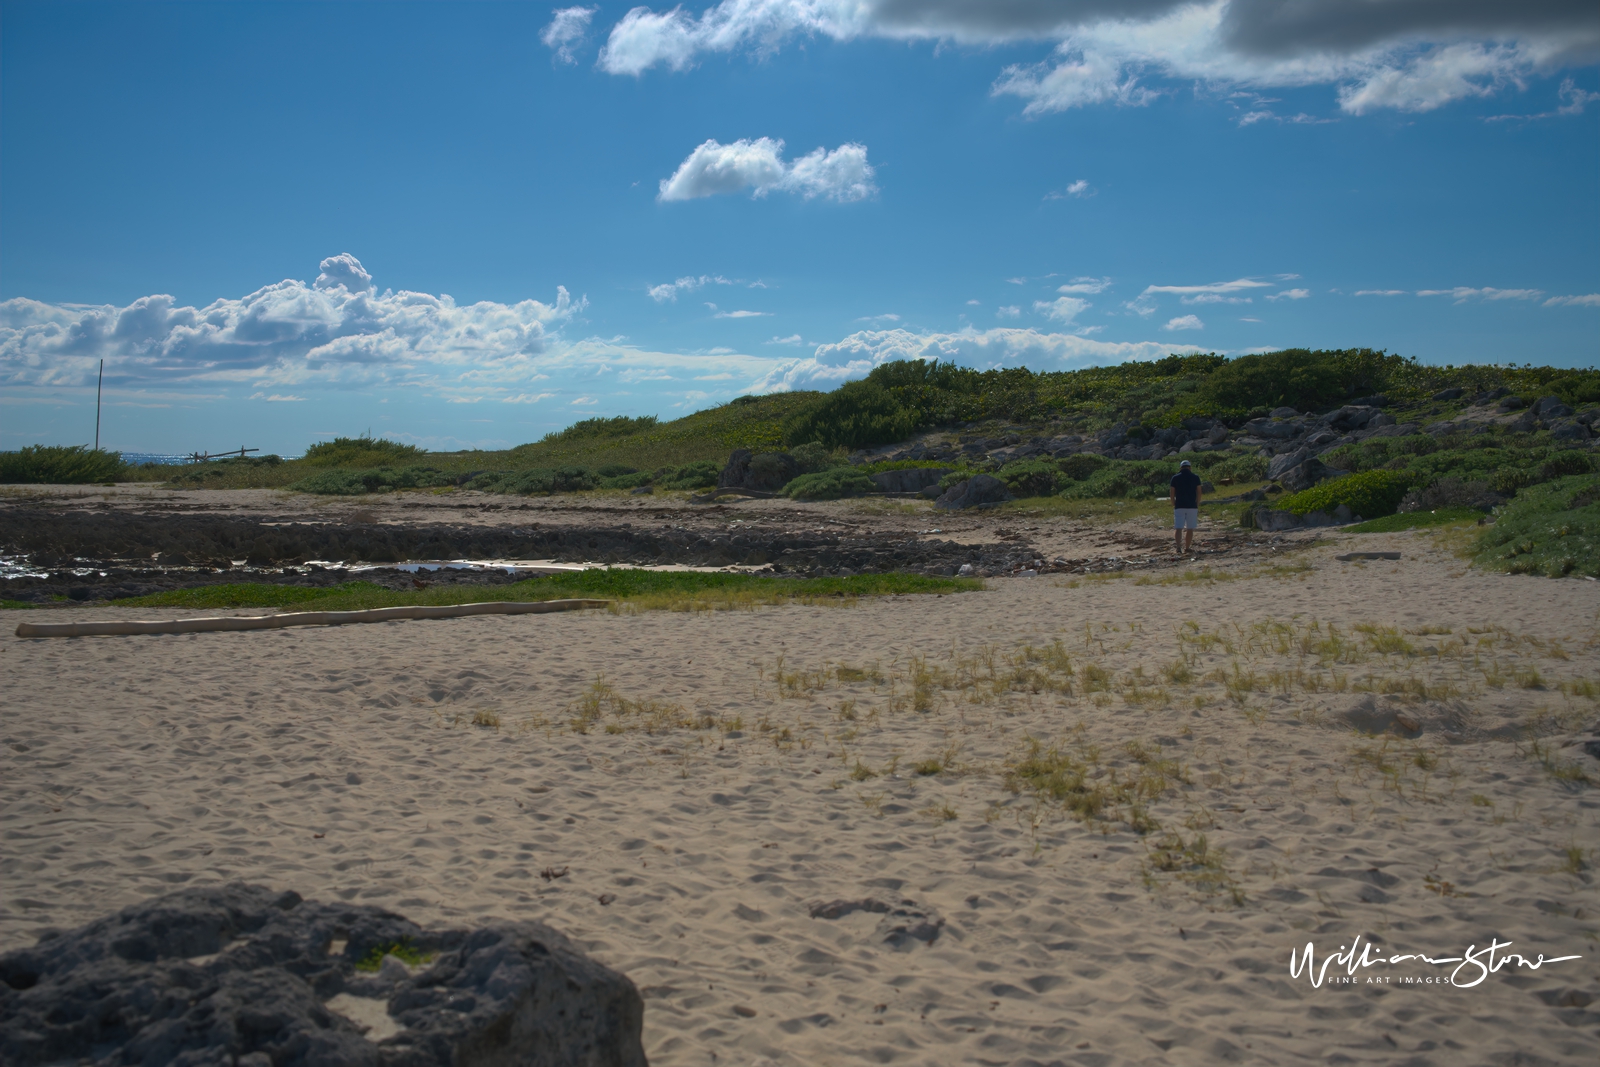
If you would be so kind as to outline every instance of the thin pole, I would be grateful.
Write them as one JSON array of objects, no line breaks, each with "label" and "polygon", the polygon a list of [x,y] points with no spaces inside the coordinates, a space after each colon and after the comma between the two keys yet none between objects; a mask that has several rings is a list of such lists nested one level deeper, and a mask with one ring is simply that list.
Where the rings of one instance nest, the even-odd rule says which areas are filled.
[{"label": "thin pole", "polygon": [[101,414],[101,396],[103,384],[103,371],[104,359],[99,360],[99,377],[97,383],[97,401],[95,435],[95,450],[98,451],[99,447],[100,426]]}]

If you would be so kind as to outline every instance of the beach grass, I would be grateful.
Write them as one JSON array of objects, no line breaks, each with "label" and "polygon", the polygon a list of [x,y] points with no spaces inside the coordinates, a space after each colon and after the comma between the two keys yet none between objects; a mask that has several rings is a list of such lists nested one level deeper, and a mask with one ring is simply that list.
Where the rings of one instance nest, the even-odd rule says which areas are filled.
[{"label": "beach grass", "polygon": [[1373,533],[1396,532],[1420,528],[1477,522],[1484,517],[1484,512],[1471,508],[1441,508],[1430,511],[1401,512],[1343,528],[1344,533]]},{"label": "beach grass", "polygon": [[544,576],[498,586],[459,585],[395,591],[371,582],[355,581],[322,588],[262,583],[232,583],[192,587],[114,601],[116,606],[181,608],[198,610],[247,607],[291,607],[301,610],[335,611],[418,605],[445,605],[505,601],[535,601],[569,598],[604,598],[634,610],[698,610],[794,603],[847,603],[864,596],[942,594],[981,590],[982,580],[932,577],[895,573],[812,579],[762,577],[749,574],[592,568],[560,575]]}]

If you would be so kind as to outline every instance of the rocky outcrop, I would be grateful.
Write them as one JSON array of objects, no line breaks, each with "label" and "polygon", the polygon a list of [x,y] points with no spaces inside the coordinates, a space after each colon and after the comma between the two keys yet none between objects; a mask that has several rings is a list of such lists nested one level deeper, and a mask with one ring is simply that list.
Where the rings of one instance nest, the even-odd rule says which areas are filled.
[{"label": "rocky outcrop", "polygon": [[799,464],[788,452],[754,454],[748,449],[735,449],[719,478],[717,488],[739,488],[767,492],[776,492],[801,472]]},{"label": "rocky outcrop", "polygon": [[943,477],[951,472],[951,468],[912,468],[885,471],[870,475],[879,492],[908,493],[916,493],[938,484]]},{"label": "rocky outcrop", "polygon": [[958,510],[973,507],[995,506],[999,503],[1014,498],[1003,482],[989,475],[979,474],[971,478],[954,484],[934,502],[935,508],[942,510]]},{"label": "rocky outcrop", "polygon": [[469,930],[429,930],[375,907],[303,901],[298,895],[235,882],[229,886],[186,890],[153,899],[0,959],[0,1061],[13,1066],[54,1063],[221,1065],[240,1067],[527,1065],[531,1067],[646,1067],[641,1044],[642,1000],[630,980],[586,957],[558,932],[536,922],[497,922]]}]

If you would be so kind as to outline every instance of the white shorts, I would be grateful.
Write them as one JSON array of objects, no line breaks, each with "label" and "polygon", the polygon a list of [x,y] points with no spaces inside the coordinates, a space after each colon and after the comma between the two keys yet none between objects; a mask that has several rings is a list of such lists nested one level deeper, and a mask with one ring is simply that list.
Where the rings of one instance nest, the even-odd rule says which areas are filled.
[{"label": "white shorts", "polygon": [[1174,529],[1196,529],[1198,525],[1198,508],[1174,508]]}]

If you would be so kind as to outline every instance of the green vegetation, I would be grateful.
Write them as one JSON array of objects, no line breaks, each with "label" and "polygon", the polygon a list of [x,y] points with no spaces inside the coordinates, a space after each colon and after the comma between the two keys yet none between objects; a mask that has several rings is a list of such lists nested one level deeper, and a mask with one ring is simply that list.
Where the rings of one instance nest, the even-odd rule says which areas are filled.
[{"label": "green vegetation", "polygon": [[802,500],[826,500],[862,495],[873,491],[876,487],[872,480],[859,468],[836,468],[802,475],[789,482],[782,490],[783,495]]},{"label": "green vegetation", "polygon": [[1324,482],[1307,490],[1284,497],[1276,507],[1301,515],[1316,511],[1331,513],[1342,503],[1354,514],[1374,518],[1394,514],[1410,485],[1410,478],[1403,473],[1389,470],[1377,470],[1349,475]]},{"label": "green vegetation", "polygon": [[1477,522],[1483,518],[1483,512],[1470,508],[1442,508],[1429,511],[1402,512],[1342,528],[1347,533],[1385,533],[1465,522]]},{"label": "green vegetation", "polygon": [[382,963],[386,956],[393,956],[401,962],[410,967],[416,967],[427,963],[434,958],[434,953],[424,951],[417,947],[410,938],[404,938],[399,941],[383,943],[372,947],[354,966],[356,970],[366,972],[375,972],[381,969]]},{"label": "green vegetation", "polygon": [[330,441],[315,444],[308,448],[302,460],[307,465],[329,467],[383,467],[412,462],[425,454],[425,449],[363,434],[360,438],[337,437]]},{"label": "green vegetation", "polygon": [[595,568],[497,586],[462,585],[398,591],[360,580],[322,588],[246,583],[200,586],[114,601],[118,606],[205,609],[248,607],[294,607],[300,610],[333,611],[412,605],[443,605],[504,601],[534,601],[571,598],[604,598],[648,608],[736,607],[796,601],[821,602],[867,596],[965,592],[983,588],[980,580],[927,577],[900,573],[812,579],[775,578],[723,572],[656,571]]},{"label": "green vegetation", "polygon": [[84,446],[29,446],[15,452],[0,452],[0,484],[82,484],[116,481],[124,468],[120,453],[94,449]]},{"label": "green vegetation", "polygon": [[1481,534],[1476,545],[1475,566],[1517,574],[1538,574],[1553,577],[1574,574],[1600,578],[1600,478],[1578,474],[1525,490],[1499,512],[1496,522]]}]

